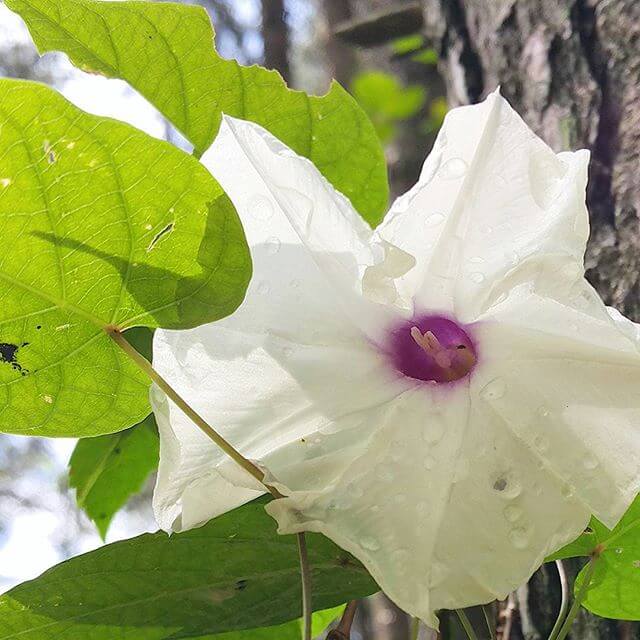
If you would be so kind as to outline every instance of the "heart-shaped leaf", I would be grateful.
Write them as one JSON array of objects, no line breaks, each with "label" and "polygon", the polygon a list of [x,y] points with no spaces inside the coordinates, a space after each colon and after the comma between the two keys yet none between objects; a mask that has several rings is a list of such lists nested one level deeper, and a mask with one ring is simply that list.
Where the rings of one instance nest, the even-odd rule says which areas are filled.
[{"label": "heart-shaped leaf", "polygon": [[97,2],[93,0],[7,0],[6,5],[24,18],[40,51],[64,50],[74,64],[83,69],[126,80],[162,112],[193,144],[199,155],[211,144],[218,130],[222,113],[258,122],[298,153],[309,158],[335,187],[347,196],[365,219],[374,224],[379,222],[387,207],[388,186],[384,156],[372,124],[353,98],[335,82],[325,96],[317,97],[289,89],[279,74],[257,66],[243,67],[235,61],[222,59],[213,48],[213,29],[203,8],[169,3],[137,2]]},{"label": "heart-shaped leaf", "polygon": [[33,435],[94,435],[122,430],[144,419],[149,412],[148,381],[107,336],[104,328],[137,326],[183,328],[220,318],[232,312],[243,298],[251,272],[250,259],[244,235],[232,204],[206,169],[192,157],[123,123],[85,114],[45,85],[0,79],[0,231],[6,240],[0,263],[3,296],[0,311],[0,431]]},{"label": "heart-shaped leaf", "polygon": [[[177,639],[280,624],[300,617],[300,579],[296,537],[276,535],[275,523],[264,511],[264,499],[246,505],[211,522],[201,528],[169,537],[163,533],[148,534],[112,544],[57,565],[35,580],[19,585],[0,598],[0,639],[41,640],[46,637],[61,640],[112,640],[116,638],[134,638],[138,640]],[[378,588],[365,569],[352,557],[320,534],[307,534],[312,578],[314,608],[323,609],[371,594]]]},{"label": "heart-shaped leaf", "polygon": [[[588,529],[575,541],[554,554],[551,559],[585,556],[594,556],[595,566],[592,581],[582,605],[597,615],[617,619],[640,620],[640,495],[634,502],[614,529],[610,530],[593,517]],[[579,589],[584,580],[586,569],[583,569],[576,579],[575,590]]]}]

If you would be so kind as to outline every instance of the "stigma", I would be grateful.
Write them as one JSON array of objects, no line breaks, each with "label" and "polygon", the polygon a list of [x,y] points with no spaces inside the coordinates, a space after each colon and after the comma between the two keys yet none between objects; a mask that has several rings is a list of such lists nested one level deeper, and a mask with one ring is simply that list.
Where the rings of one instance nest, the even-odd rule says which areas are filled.
[{"label": "stigma", "polygon": [[408,321],[404,321],[390,332],[388,351],[395,368],[403,374],[412,378],[439,383],[452,383],[469,375],[477,363],[476,347],[468,333],[468,329],[453,319],[438,315],[419,315]]}]

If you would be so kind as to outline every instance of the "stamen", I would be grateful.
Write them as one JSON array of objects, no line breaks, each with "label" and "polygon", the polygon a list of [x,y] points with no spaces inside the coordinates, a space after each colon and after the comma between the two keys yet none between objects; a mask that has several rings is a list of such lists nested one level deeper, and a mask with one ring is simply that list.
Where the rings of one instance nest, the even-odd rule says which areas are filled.
[{"label": "stamen", "polygon": [[460,344],[453,347],[444,347],[432,331],[427,331],[423,334],[419,327],[413,326],[410,330],[410,335],[416,343],[426,354],[432,358],[435,362],[443,371],[447,380],[454,380],[466,374],[473,366],[476,360],[474,354],[464,345]]}]

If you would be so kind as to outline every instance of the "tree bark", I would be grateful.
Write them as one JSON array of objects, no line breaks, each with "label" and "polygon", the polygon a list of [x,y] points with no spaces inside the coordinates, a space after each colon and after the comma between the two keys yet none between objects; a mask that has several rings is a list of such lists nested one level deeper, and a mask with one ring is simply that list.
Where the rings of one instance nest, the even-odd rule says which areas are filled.
[{"label": "tree bark", "polygon": [[[640,320],[640,236],[638,225],[640,198],[640,2],[632,0],[423,0],[426,34],[437,48],[451,106],[478,101],[497,86],[530,126],[556,151],[586,147],[592,152],[587,200],[592,229],[586,256],[587,276],[608,304],[613,305],[636,321]],[[557,579],[550,566],[536,573],[527,590],[516,595],[520,609],[513,638],[533,639],[545,637],[553,623],[558,601]],[[572,636],[584,640],[611,638],[627,639],[640,637],[637,625],[606,620],[581,612]],[[572,577],[579,568],[579,561],[567,563]]]},{"label": "tree bark", "polygon": [[290,81],[289,48],[289,30],[286,20],[284,0],[262,0],[262,34],[264,46],[264,66],[279,71],[286,81]]}]

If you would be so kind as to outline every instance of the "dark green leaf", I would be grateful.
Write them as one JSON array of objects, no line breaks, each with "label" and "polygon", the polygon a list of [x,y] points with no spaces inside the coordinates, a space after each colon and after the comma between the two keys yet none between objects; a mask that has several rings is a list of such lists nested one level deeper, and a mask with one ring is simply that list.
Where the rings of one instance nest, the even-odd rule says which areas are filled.
[{"label": "dark green leaf", "polygon": [[154,416],[150,414],[143,422],[132,428],[117,433],[79,440],[71,457],[69,474],[70,486],[76,489],[76,499],[78,504],[95,523],[102,537],[106,536],[107,530],[114,515],[127,501],[130,497],[141,489],[146,479],[158,465],[159,445]]},{"label": "dark green leaf", "polygon": [[20,14],[26,22],[40,51],[63,50],[79,68],[126,80],[160,110],[194,145],[200,154],[213,142],[223,113],[258,122],[300,154],[309,158],[335,187],[346,195],[366,220],[374,224],[380,220],[387,206],[388,186],[383,153],[370,122],[354,100],[336,83],[325,96],[315,97],[288,89],[279,74],[256,66],[244,67],[218,56],[213,47],[213,30],[205,12],[202,8],[168,3],[138,2],[96,2],[92,0],[7,0],[7,6]]},{"label": "dark green leaf", "polygon": [[0,79],[0,231],[6,240],[0,265],[3,298],[0,313],[0,431],[33,435],[83,436],[114,432],[140,422],[149,414],[148,381],[104,333],[107,326],[126,328],[135,326],[183,328],[219,318],[232,312],[242,300],[251,272],[249,252],[235,210],[215,180],[196,159],[123,123],[85,114],[55,92],[37,83]]},{"label": "dark green leaf", "polygon": [[[275,523],[264,511],[264,499],[246,505],[209,523],[202,528],[169,537],[163,533],[149,534],[109,545],[56,566],[35,580],[19,585],[0,598],[0,639],[42,640],[49,637],[58,640],[102,640],[127,639],[144,640],[177,639],[281,624],[300,616],[300,579],[295,536],[277,536]],[[308,533],[309,556],[312,569],[314,608],[324,609],[357,597],[363,597],[377,590],[375,582],[355,559],[324,537]]]}]

